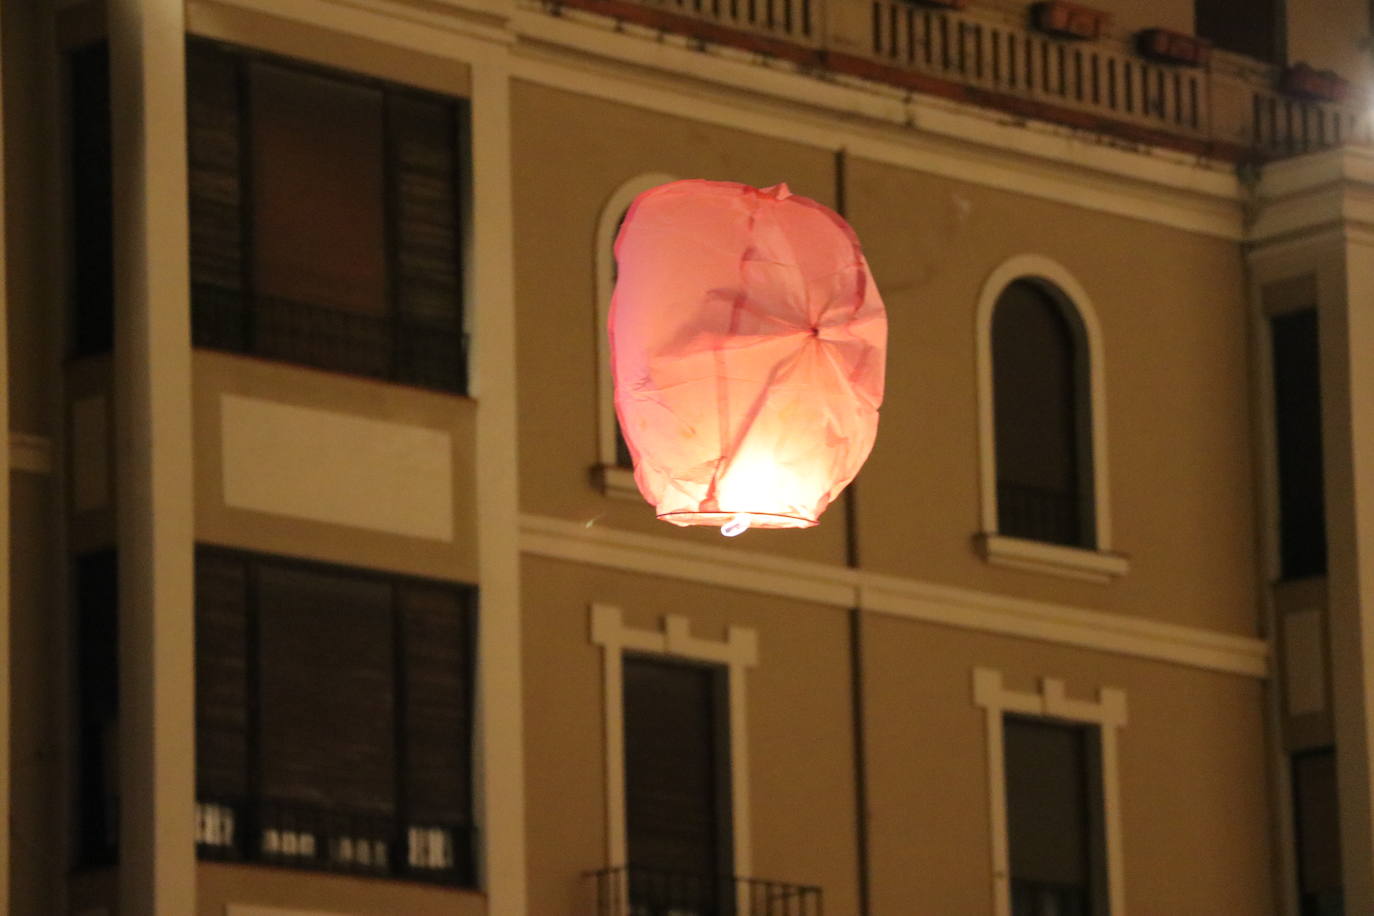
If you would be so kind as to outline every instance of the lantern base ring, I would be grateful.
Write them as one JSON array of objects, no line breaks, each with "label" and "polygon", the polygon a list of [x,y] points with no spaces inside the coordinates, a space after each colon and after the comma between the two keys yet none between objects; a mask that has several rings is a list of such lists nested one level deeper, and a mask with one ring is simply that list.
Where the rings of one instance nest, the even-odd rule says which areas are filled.
[{"label": "lantern base ring", "polygon": [[769,528],[773,529],[814,527],[818,524],[817,520],[798,516],[764,512],[734,511],[698,511],[680,510],[657,514],[657,519],[681,526],[705,526],[720,527],[737,520],[746,521],[749,528]]}]

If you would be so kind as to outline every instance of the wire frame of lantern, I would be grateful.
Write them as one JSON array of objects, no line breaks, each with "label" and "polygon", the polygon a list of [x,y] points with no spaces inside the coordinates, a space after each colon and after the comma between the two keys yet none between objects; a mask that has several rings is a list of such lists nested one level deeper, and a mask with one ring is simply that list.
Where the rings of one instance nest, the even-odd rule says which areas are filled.
[{"label": "wire frame of lantern", "polygon": [[800,528],[814,526],[827,506],[859,472],[873,445],[883,393],[886,329],[884,306],[853,230],[839,215],[815,201],[791,193],[784,183],[763,190],[732,182],[689,180],[660,185],[639,195],[629,209],[615,243],[618,273],[609,319],[617,417],[634,462],[636,485],[661,519],[677,525],[714,525],[730,536],[750,528]]}]

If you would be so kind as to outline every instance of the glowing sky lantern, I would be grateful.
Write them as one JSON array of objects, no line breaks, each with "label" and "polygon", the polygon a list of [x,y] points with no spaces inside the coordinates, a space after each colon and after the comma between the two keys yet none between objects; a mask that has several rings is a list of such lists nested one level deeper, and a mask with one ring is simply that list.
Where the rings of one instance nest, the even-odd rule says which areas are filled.
[{"label": "glowing sky lantern", "polygon": [[732,182],[689,180],[662,185],[642,193],[630,207],[615,243],[618,275],[609,318],[617,414],[634,463],[637,486],[662,519],[679,525],[714,525],[731,535],[749,528],[808,528],[854,477],[872,449],[883,392],[886,331],[884,307],[852,228],[835,212],[780,185],[761,190]]}]

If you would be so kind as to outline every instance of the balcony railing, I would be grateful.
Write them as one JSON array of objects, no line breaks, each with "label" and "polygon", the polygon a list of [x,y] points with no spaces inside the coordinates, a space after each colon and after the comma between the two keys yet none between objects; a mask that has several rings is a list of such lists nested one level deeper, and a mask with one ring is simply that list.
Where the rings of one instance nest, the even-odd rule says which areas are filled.
[{"label": "balcony railing", "polygon": [[587,873],[595,892],[595,916],[823,916],[822,893],[819,887],[724,875],[702,875],[635,866],[622,866]]},{"label": "balcony railing", "polygon": [[1360,106],[1299,99],[1278,92],[1279,70],[1259,62],[1220,51],[1204,69],[1149,60],[1137,53],[1129,37],[1110,35],[1094,41],[1063,40],[1031,29],[1026,19],[1029,3],[1019,10],[975,4],[966,10],[942,9],[907,0],[543,0],[551,7],[576,7],[709,42],[740,47],[791,60],[806,68],[850,75],[1125,139],[1236,161],[1278,158],[1346,143],[1374,143],[1369,116]]},{"label": "balcony railing", "polygon": [[466,386],[466,339],[461,329],[394,316],[373,315],[304,303],[263,297],[249,298],[236,291],[207,284],[196,284],[192,298],[192,328],[194,345],[430,388],[461,393]]},{"label": "balcony railing", "polygon": [[1005,535],[1070,546],[1088,546],[1083,536],[1084,504],[1077,494],[1067,491],[999,482],[997,488],[998,532]]},{"label": "balcony railing", "polygon": [[204,860],[245,861],[352,874],[396,877],[470,887],[474,882],[473,828],[469,825],[429,823],[405,823],[393,816],[316,807],[266,800],[253,803],[241,800],[201,799],[196,806],[196,838],[198,857]]}]

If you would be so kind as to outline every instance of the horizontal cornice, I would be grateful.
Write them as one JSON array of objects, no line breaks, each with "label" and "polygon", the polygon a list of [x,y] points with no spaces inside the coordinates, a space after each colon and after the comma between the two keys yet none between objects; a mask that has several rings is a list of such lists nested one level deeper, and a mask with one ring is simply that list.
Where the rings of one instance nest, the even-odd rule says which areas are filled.
[{"label": "horizontal cornice", "polygon": [[1256,678],[1268,677],[1269,649],[1264,640],[1064,605],[1029,600],[832,565],[794,560],[740,550],[735,546],[712,547],[537,515],[521,515],[520,546],[522,553],[664,578],[682,580],[835,607],[860,609],[923,622],[1058,644]]}]

